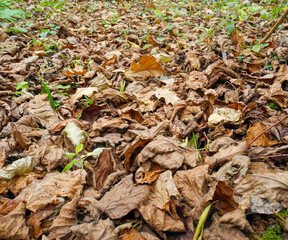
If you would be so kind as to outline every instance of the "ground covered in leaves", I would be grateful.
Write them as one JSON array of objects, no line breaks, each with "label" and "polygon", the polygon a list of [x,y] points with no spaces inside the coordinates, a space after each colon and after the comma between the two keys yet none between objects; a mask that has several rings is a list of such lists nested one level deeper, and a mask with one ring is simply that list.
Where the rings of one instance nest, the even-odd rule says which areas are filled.
[{"label": "ground covered in leaves", "polygon": [[4,0],[0,6],[0,177],[0,239],[7,239],[198,239],[213,240],[236,239],[285,239],[287,230],[288,184],[287,158],[288,154],[288,120],[287,116],[288,98],[288,24],[287,17],[266,43],[258,44],[287,7],[285,1],[252,2],[248,1],[222,1],[178,2],[162,1],[148,2],[64,1],[16,1]]}]

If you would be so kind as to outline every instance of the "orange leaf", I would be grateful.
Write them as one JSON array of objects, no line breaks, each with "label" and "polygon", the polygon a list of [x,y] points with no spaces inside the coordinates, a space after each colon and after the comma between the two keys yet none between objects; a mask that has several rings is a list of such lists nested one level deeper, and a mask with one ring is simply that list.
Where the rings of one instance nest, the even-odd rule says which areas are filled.
[{"label": "orange leaf", "polygon": [[[269,127],[266,127],[263,123],[259,122],[253,124],[253,126],[248,129],[247,134],[247,142],[249,143],[253,141],[256,136],[257,136],[267,129]],[[251,145],[252,146],[269,147],[274,145],[278,143],[278,142],[269,138],[269,131],[268,131],[257,138]]]},{"label": "orange leaf", "polygon": [[145,239],[138,231],[133,228],[129,229],[125,229],[120,232],[120,236],[119,240],[128,240],[132,239],[137,240],[145,240]]},{"label": "orange leaf", "polygon": [[154,57],[151,57],[147,55],[143,55],[145,56],[142,56],[138,63],[132,62],[130,68],[126,73],[126,77],[131,74],[137,75],[137,77],[144,79],[149,78],[147,77],[152,76],[157,77],[166,73],[163,69],[160,63],[158,63]]}]

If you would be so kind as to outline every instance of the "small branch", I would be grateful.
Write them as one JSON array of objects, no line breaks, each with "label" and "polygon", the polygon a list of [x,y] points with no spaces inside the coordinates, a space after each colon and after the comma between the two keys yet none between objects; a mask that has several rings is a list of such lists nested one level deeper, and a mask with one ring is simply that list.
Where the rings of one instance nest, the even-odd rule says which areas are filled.
[{"label": "small branch", "polygon": [[287,115],[280,120],[271,126],[267,129],[262,132],[253,139],[249,144],[249,145],[253,145],[251,144],[256,141],[259,137],[268,131],[273,127],[274,127],[280,123],[285,119],[288,117],[288,115]]},{"label": "small branch", "polygon": [[287,8],[280,18],[278,20],[274,25],[272,28],[267,34],[260,42],[260,44],[264,44],[262,43],[266,42],[276,29],[283,21],[287,15],[288,13],[288,8]]}]

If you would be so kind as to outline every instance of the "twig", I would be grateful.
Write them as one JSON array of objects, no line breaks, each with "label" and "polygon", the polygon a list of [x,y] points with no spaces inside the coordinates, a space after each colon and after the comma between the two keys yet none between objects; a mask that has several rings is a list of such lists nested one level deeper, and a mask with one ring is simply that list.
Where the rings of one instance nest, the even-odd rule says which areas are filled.
[{"label": "twig", "polygon": [[274,127],[280,123],[285,119],[288,117],[288,115],[287,115],[280,120],[265,130],[255,137],[250,143],[250,145],[254,142],[262,135],[268,131],[273,127]]},{"label": "twig", "polygon": [[268,39],[276,29],[283,21],[287,15],[288,13],[288,8],[287,8],[280,18],[278,20],[274,25],[272,28],[267,34],[260,42],[260,44],[262,44],[268,40]]}]

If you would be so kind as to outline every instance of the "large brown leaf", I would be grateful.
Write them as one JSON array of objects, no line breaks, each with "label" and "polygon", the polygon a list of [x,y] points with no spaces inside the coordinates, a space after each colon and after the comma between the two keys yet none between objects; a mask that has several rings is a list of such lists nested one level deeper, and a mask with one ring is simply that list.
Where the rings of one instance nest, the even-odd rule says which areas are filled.
[{"label": "large brown leaf", "polygon": [[75,234],[77,239],[82,240],[97,240],[101,239],[106,240],[117,240],[118,238],[116,233],[115,232],[115,227],[113,222],[108,218],[105,220],[100,219],[99,222],[83,223],[84,224],[75,225],[71,227],[72,232]]},{"label": "large brown leaf", "polygon": [[61,203],[61,199],[58,197],[66,197],[71,199],[75,196],[80,195],[82,189],[85,182],[86,172],[81,169],[75,171],[62,173],[56,172],[48,173],[43,179],[39,180],[35,180],[24,189],[21,192],[16,198],[18,201],[22,201],[26,202],[26,208],[33,212],[38,210],[43,209],[50,204],[56,204]]},{"label": "large brown leaf", "polygon": [[149,186],[145,185],[141,185],[135,186],[133,182],[133,175],[131,174],[124,178],[117,184],[108,192],[104,195],[100,201],[95,204],[96,207],[107,214],[111,219],[117,219],[122,217],[129,213],[131,210],[139,208],[147,198],[149,194]]},{"label": "large brown leaf", "polygon": [[70,234],[72,232],[71,231],[70,227],[77,224],[77,220],[76,209],[79,198],[76,197],[62,207],[58,216],[54,219],[52,224],[49,230],[49,238],[54,239],[62,238]]},{"label": "large brown leaf", "polygon": [[155,58],[147,55],[143,55],[137,64],[134,61],[132,62],[129,70],[125,72],[125,76],[130,80],[132,81],[139,80],[143,80],[151,76],[157,77],[166,73],[161,66],[161,64],[157,62]]},{"label": "large brown leaf", "polygon": [[269,128],[260,122],[256,122],[258,123],[253,124],[253,126],[248,129],[247,134],[247,142],[252,146],[265,147],[269,147],[274,145],[278,143],[277,141],[273,140],[271,140],[269,136],[270,136],[269,132],[270,131],[266,132],[260,136],[251,144],[250,144],[254,139],[254,138],[260,134],[266,129]]},{"label": "large brown leaf", "polygon": [[25,220],[25,205],[23,202],[19,202],[18,206],[5,216],[1,218],[0,219],[0,238],[3,239],[29,239],[28,237],[29,229],[26,225]]}]

